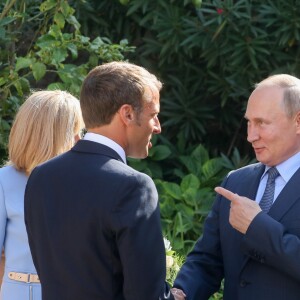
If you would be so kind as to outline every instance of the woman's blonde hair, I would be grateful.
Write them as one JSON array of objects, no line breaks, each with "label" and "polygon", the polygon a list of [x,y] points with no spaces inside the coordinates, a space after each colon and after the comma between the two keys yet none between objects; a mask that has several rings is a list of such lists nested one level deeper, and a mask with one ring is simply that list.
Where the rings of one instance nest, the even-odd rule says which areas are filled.
[{"label": "woman's blonde hair", "polygon": [[9,155],[9,164],[13,165],[18,170],[23,171],[29,174],[37,165],[70,149],[75,144],[75,135],[78,134],[83,127],[83,123],[79,100],[67,92],[58,90],[54,91],[38,91],[33,93],[21,106],[16,116],[10,132],[8,147]]}]

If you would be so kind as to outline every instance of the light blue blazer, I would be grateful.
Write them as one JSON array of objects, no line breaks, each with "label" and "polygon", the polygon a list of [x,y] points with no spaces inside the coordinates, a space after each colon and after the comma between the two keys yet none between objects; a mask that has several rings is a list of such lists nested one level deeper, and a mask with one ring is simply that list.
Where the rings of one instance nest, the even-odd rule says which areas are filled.
[{"label": "light blue blazer", "polygon": [[39,283],[25,283],[8,279],[8,272],[19,272],[36,274],[36,270],[33,263],[28,243],[27,234],[24,221],[24,193],[26,184],[28,179],[25,173],[17,171],[13,166],[7,166],[0,169],[0,248],[4,247],[5,255],[5,270],[0,295],[0,300],[41,300],[41,287]]}]

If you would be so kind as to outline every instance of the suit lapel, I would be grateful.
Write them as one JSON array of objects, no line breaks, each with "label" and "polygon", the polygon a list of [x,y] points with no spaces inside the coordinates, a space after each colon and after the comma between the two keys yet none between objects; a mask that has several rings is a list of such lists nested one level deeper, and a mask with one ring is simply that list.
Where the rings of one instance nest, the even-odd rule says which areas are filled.
[{"label": "suit lapel", "polygon": [[272,218],[278,221],[283,217],[285,213],[289,210],[296,201],[300,199],[300,195],[298,193],[294,193],[299,189],[299,187],[300,167],[285,186],[270,209],[269,214]]},{"label": "suit lapel", "polygon": [[250,199],[255,200],[256,195],[260,181],[262,175],[265,169],[265,166],[262,164],[258,164],[254,166],[253,171],[254,172],[249,173],[249,177],[245,178],[245,183],[244,181],[245,189],[245,193],[241,195],[247,197]]},{"label": "suit lapel", "polygon": [[90,153],[108,156],[112,158],[120,161],[123,162],[122,158],[119,155],[116,151],[109,147],[105,145],[95,142],[87,140],[79,140],[71,150],[71,151],[80,152]]},{"label": "suit lapel", "polygon": [[[300,167],[286,185],[279,195],[275,202],[272,206],[269,212],[269,215],[274,219],[278,221],[280,220],[296,201],[300,199],[300,195],[294,193],[296,189],[297,191],[299,187]],[[247,263],[250,257],[245,255],[245,258],[241,268],[240,272],[242,272]],[[255,193],[257,192],[259,182],[263,172],[264,168],[263,164],[262,166],[262,172],[259,173],[258,178],[258,183],[256,187]],[[255,178],[253,181],[256,182]],[[254,193],[254,198],[256,195],[256,193],[255,195]]]},{"label": "suit lapel", "polygon": [[[255,166],[253,172],[250,173],[249,177],[244,183],[247,188],[247,192],[245,193],[245,197],[247,197],[252,200],[255,201],[256,196],[261,177],[265,169],[265,165],[261,164],[259,164]],[[240,272],[242,272],[247,263],[249,259],[249,257],[248,255],[244,255],[244,260],[241,267]]]}]

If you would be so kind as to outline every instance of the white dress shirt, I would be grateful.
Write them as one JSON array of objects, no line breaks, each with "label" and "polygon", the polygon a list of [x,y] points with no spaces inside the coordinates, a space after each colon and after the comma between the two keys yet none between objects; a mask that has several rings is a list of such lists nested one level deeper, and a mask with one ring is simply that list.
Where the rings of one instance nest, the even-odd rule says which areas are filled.
[{"label": "white dress shirt", "polygon": [[[290,179],[300,167],[300,152],[299,152],[294,155],[285,161],[276,166],[277,169],[280,175],[275,179],[275,183],[274,202],[284,187]],[[266,166],[265,170],[261,178],[256,197],[256,201],[259,203],[263,195],[266,185],[268,177],[268,176],[267,172],[270,167]]]},{"label": "white dress shirt", "polygon": [[104,145],[112,149],[117,152],[122,159],[125,164],[126,162],[126,155],[124,149],[118,144],[112,140],[102,135],[89,132],[88,132],[84,135],[83,140],[87,140],[99,143]]}]

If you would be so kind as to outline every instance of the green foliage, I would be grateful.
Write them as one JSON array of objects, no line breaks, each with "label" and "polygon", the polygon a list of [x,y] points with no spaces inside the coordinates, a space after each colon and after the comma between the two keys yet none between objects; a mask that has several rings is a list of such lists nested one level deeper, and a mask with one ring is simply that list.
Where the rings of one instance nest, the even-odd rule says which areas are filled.
[{"label": "green foliage", "polygon": [[[300,23],[298,15],[300,2],[289,0],[211,0],[207,1],[195,0],[88,0],[48,0],[43,2],[34,0],[8,0],[0,3],[0,155],[4,154],[4,147],[14,114],[30,90],[43,88],[68,90],[77,96],[82,81],[89,69],[105,61],[124,59],[124,55],[158,75],[165,85],[161,93],[161,109],[162,135],[154,137],[148,158],[144,160],[128,159],[129,164],[136,169],[146,173],[154,179],[159,192],[164,235],[170,239],[174,249],[184,256],[189,251],[202,232],[203,222],[214,200],[214,187],[219,184],[227,172],[253,162],[249,156],[250,150],[245,139],[246,129],[242,122],[247,99],[254,84],[269,75],[277,73],[288,73],[299,76],[299,54]],[[211,298],[222,299],[222,290]]]},{"label": "green foliage", "polygon": [[50,89],[59,89],[66,90],[78,97],[83,79],[90,69],[104,62],[119,60],[123,60],[125,53],[131,52],[135,49],[129,46],[126,39],[121,40],[119,44],[113,44],[109,38],[97,36],[92,39],[87,36],[81,34],[80,29],[81,25],[74,15],[75,11],[65,0],[47,0],[41,3],[37,1],[20,1],[10,0],[3,4],[0,17],[0,92],[1,99],[0,106],[0,147],[4,149],[13,118],[18,108],[30,90],[43,88]]},{"label": "green foliage", "polygon": [[241,158],[239,153],[236,148],[233,155],[229,158],[222,153],[222,157],[210,158],[208,151],[201,144],[193,150],[189,156],[185,155],[179,155],[179,164],[174,169],[174,173],[180,180],[170,180],[154,179],[159,192],[161,213],[164,235],[168,237],[172,242],[173,248],[183,254],[186,254],[191,249],[195,242],[201,235],[203,227],[203,222],[211,208],[215,196],[214,187],[220,184],[225,175],[234,168],[243,166],[251,162],[247,157]]},{"label": "green foliage", "polygon": [[182,165],[182,169],[176,169],[175,173],[181,178],[179,183],[165,181],[157,179],[155,182],[159,192],[162,221],[165,235],[171,240],[174,249],[186,253],[193,245],[202,231],[203,220],[206,216],[211,207],[214,196],[213,187],[220,182],[220,176],[223,170],[222,159],[220,158],[210,159],[208,153],[201,144],[188,156],[180,156],[179,159]]},{"label": "green foliage", "polygon": [[184,261],[184,257],[173,250],[170,241],[166,238],[164,238],[165,249],[166,255],[166,280],[169,284],[172,287],[177,274],[181,267]]},{"label": "green foliage", "polygon": [[149,149],[149,153],[148,158],[144,159],[138,159],[128,158],[128,162],[130,166],[139,171],[145,173],[151,177],[154,178],[163,178],[164,171],[163,168],[162,162],[167,159],[170,158],[172,153],[170,148],[168,145],[158,144],[157,146],[158,140],[158,136],[154,135],[156,136],[153,136],[152,141],[153,147]]},{"label": "green foliage", "polygon": [[[163,127],[163,135],[175,145],[180,133],[192,144],[203,143],[216,155],[222,151],[228,155],[232,152],[234,146],[238,147],[244,156],[249,150],[245,136],[246,129],[242,121],[247,100],[254,84],[269,75],[276,73],[288,73],[299,76],[299,44],[300,30],[298,14],[300,7],[300,2],[289,0],[268,0],[264,1],[254,0],[217,0],[203,1],[187,0],[183,1],[175,0],[170,1],[158,0],[130,0],[125,2],[105,0],[101,1],[91,0],[85,12],[82,3],[79,17],[94,34],[108,33],[112,39],[128,38],[131,44],[136,45],[136,51],[132,56],[132,60],[148,68],[158,74],[164,83],[161,100],[161,119]],[[95,10],[99,17],[95,21]],[[74,1],[79,5],[80,1]],[[107,9],[108,13],[102,13]]]},{"label": "green foliage", "polygon": [[201,144],[197,146],[189,147],[184,139],[179,139],[176,145],[169,142],[161,136],[154,136],[152,141],[153,145],[149,152],[149,158],[142,160],[128,159],[128,163],[135,169],[147,174],[154,179],[159,194],[162,225],[164,234],[172,243],[174,250],[185,256],[193,246],[202,233],[203,226],[203,222],[211,208],[215,197],[214,187],[219,185],[228,172],[254,162],[247,156],[241,156],[237,148],[234,149],[232,155],[229,157],[222,153],[219,157],[212,158],[209,154],[208,150]]}]

